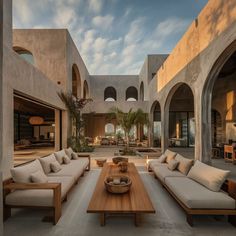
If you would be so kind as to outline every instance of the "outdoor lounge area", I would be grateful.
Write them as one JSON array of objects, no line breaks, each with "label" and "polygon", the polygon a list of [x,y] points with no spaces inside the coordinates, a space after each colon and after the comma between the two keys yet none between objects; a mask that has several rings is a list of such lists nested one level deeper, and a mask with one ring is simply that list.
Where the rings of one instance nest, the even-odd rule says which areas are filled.
[{"label": "outdoor lounge area", "polygon": [[236,235],[236,24],[236,0],[219,0],[147,1],[68,0],[33,1],[25,0],[0,0],[0,183],[0,236],[63,235],[96,236],[121,235],[174,235],[178,236],[197,235]]}]

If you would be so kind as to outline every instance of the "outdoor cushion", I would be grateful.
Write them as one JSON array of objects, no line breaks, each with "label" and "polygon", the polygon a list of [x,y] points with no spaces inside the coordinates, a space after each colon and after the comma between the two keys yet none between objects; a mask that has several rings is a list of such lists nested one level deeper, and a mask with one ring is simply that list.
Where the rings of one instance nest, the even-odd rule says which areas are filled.
[{"label": "outdoor cushion", "polygon": [[149,169],[153,170],[156,165],[166,165],[167,167],[167,163],[162,163],[157,159],[150,159],[148,160],[147,161],[147,165]]},{"label": "outdoor cushion", "polygon": [[51,163],[50,164],[51,170],[55,173],[59,172],[62,168],[58,162],[59,161],[55,161]]},{"label": "outdoor cushion", "polygon": [[194,163],[194,160],[185,158],[182,155],[178,154],[177,154],[175,158],[175,160],[179,161],[179,163],[177,167],[178,170],[185,175],[187,175],[190,169]]},{"label": "outdoor cushion", "polygon": [[186,206],[190,208],[207,209],[235,209],[236,205],[235,204],[235,200],[223,192],[215,192],[208,189],[200,184],[189,178],[185,177],[177,178],[168,177],[165,179],[165,183],[170,189]]},{"label": "outdoor cushion", "polygon": [[177,153],[175,152],[173,152],[167,149],[164,154],[165,154],[166,157],[166,161],[168,164],[170,160],[174,159]]},{"label": "outdoor cushion", "polygon": [[55,156],[57,161],[60,163],[58,164],[63,164],[63,157],[67,155],[65,152],[64,148],[63,150],[61,150],[59,151],[54,153]]},{"label": "outdoor cushion", "polygon": [[73,160],[77,160],[78,159],[78,155],[74,152],[72,154],[72,158]]},{"label": "outdoor cushion", "polygon": [[65,150],[64,148],[65,152],[70,159],[72,159],[72,153],[74,153],[73,149],[70,147],[66,149]]},{"label": "outdoor cushion", "polygon": [[43,171],[44,170],[39,170],[35,172],[30,175],[31,179],[32,182],[35,183],[44,183],[48,182],[48,178],[47,177]]},{"label": "outdoor cushion", "polygon": [[155,166],[153,170],[156,176],[163,182],[165,182],[165,178],[168,177],[187,177],[180,172],[176,170],[172,171],[168,169],[167,165],[158,165],[156,166]]},{"label": "outdoor cushion", "polygon": [[231,171],[227,171],[216,168],[213,167],[205,164],[199,161],[196,161],[194,165],[189,172],[187,176],[192,179],[208,188],[209,189],[213,191],[219,191],[222,185],[226,179],[230,172]]},{"label": "outdoor cushion", "polygon": [[158,159],[158,160],[160,163],[164,163],[166,160],[167,156],[164,154],[162,154]]},{"label": "outdoor cushion", "polygon": [[30,183],[31,181],[31,174],[37,171],[43,171],[42,167],[38,159],[35,160],[29,163],[11,169],[11,173],[13,180],[17,183]]},{"label": "outdoor cushion", "polygon": [[72,176],[74,177],[74,181],[78,181],[77,180],[82,174],[87,165],[88,165],[89,161],[87,158],[81,158],[77,160],[72,160],[69,164],[65,165],[61,165],[62,169],[59,172],[55,173],[52,172],[47,175],[49,176]]},{"label": "outdoor cushion", "polygon": [[174,171],[177,167],[179,163],[177,160],[173,159],[174,160],[170,160],[167,166],[169,170]]},{"label": "outdoor cushion", "polygon": [[[28,206],[53,206],[53,190],[41,190],[36,189],[38,190],[17,190],[11,193],[6,196],[6,203],[7,205]],[[61,183],[61,197],[64,198],[66,194],[73,185],[75,180],[71,177],[67,176],[68,177],[48,177],[48,182],[51,183]]]},{"label": "outdoor cushion", "polygon": [[70,159],[67,155],[63,157],[63,162],[64,164],[68,164],[72,161]]},{"label": "outdoor cushion", "polygon": [[50,155],[45,157],[39,158],[41,164],[46,175],[51,172],[50,162],[51,163],[53,162],[56,161],[55,155],[53,154]]}]

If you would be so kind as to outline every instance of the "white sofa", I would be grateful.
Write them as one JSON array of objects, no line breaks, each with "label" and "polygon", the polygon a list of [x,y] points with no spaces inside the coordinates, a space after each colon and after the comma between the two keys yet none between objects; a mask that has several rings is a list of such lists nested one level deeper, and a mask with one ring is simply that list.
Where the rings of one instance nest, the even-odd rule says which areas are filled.
[{"label": "white sofa", "polygon": [[[226,180],[229,172],[209,166],[198,161],[194,162],[193,160],[185,158],[179,154],[167,150],[159,159],[147,159],[147,166],[148,170],[154,172],[155,176],[174,198],[185,211],[187,215],[187,222],[192,226],[193,224],[192,215],[228,215],[231,223],[235,225],[236,223],[235,219],[236,211],[236,184],[232,181]],[[175,169],[171,171],[171,159],[173,163],[178,163]],[[224,191],[222,188],[223,185]]]},{"label": "white sofa", "polygon": [[[31,162],[11,169],[12,179],[5,181],[4,186],[5,193],[4,200],[4,215],[6,220],[10,215],[11,208],[18,207],[30,207],[51,208],[54,212],[53,222],[56,224],[61,216],[61,202],[67,199],[67,196],[72,187],[77,183],[79,178],[83,175],[86,169],[90,170],[90,156],[85,156],[81,157],[75,153],[71,148],[70,148],[56,152],[48,156],[37,159]],[[51,163],[55,161],[57,166],[60,170],[56,172],[52,172]],[[63,157],[67,158],[68,163],[63,165]]]}]

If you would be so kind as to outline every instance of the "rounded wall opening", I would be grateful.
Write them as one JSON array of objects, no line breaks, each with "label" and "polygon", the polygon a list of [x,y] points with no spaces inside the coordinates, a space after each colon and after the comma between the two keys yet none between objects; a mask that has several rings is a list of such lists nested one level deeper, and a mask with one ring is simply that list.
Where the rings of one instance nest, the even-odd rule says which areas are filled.
[{"label": "rounded wall opening", "polygon": [[131,86],[127,88],[126,93],[126,101],[137,101],[138,99],[138,92],[137,88],[133,87],[135,86]]},{"label": "rounded wall opening", "polygon": [[115,101],[117,100],[117,96],[116,89],[113,87],[110,86],[108,87],[104,90],[104,101],[106,101],[110,102]]},{"label": "rounded wall opening", "polygon": [[76,97],[81,97],[81,82],[80,73],[78,68],[76,64],[73,64],[72,69],[72,94]]}]

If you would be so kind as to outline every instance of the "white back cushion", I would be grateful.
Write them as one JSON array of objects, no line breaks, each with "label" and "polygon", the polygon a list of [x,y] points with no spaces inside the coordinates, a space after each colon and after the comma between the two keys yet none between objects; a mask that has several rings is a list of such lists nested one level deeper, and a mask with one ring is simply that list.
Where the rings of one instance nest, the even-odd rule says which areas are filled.
[{"label": "white back cushion", "polygon": [[63,157],[68,155],[66,154],[64,149],[62,150],[54,153],[54,154],[56,158],[59,163],[59,164],[63,164]]},{"label": "white back cushion", "polygon": [[175,158],[175,160],[179,161],[179,165],[177,166],[177,170],[179,170],[182,174],[187,175],[190,169],[193,165],[194,164],[194,160],[190,159],[188,159],[179,154],[177,154]]},{"label": "white back cushion", "polygon": [[50,163],[55,162],[53,161],[57,161],[54,154],[52,154],[50,155],[45,157],[39,158],[40,162],[45,173],[46,174],[50,173],[51,171]]},{"label": "white back cushion", "polygon": [[48,182],[48,178],[43,171],[43,170],[41,171],[39,170],[33,173],[31,173],[30,178],[31,176],[31,181],[34,183],[44,183]]},{"label": "white back cushion", "polygon": [[11,169],[11,172],[13,180],[17,183],[30,183],[31,181],[31,174],[38,171],[43,171],[42,167],[38,159],[34,160],[34,161],[21,166],[16,167]]},{"label": "white back cushion", "polygon": [[199,161],[196,161],[194,165],[190,170],[187,176],[188,177],[203,185],[209,189],[213,191],[218,192],[226,179],[230,172],[231,171],[227,171],[212,167],[203,163]]},{"label": "white back cushion", "polygon": [[175,152],[173,152],[167,149],[164,154],[165,154],[166,158],[166,162],[168,163],[175,158],[175,157],[177,153]]},{"label": "white back cushion", "polygon": [[70,159],[72,159],[72,155],[73,151],[71,147],[70,147],[66,149],[65,148],[65,152]]}]

